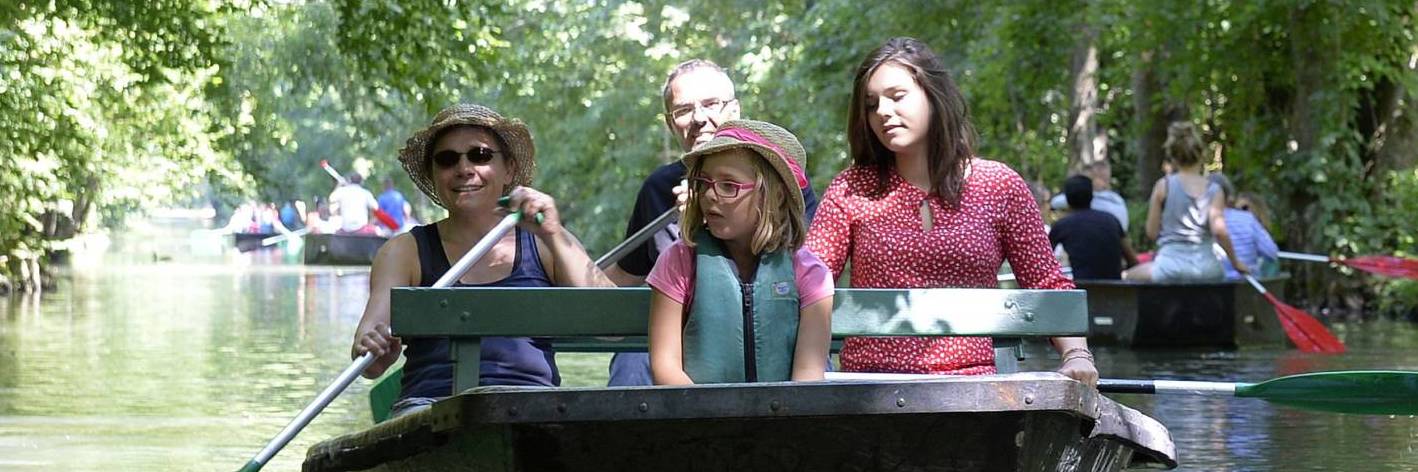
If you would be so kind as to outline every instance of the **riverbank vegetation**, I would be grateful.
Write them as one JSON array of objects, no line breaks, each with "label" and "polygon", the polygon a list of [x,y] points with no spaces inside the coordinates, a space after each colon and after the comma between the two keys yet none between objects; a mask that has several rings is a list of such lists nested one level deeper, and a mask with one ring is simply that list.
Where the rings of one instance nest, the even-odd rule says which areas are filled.
[{"label": "riverbank vegetation", "polygon": [[[14,280],[55,245],[79,232],[121,226],[124,217],[161,205],[215,205],[221,209],[243,199],[278,200],[328,194],[330,181],[316,165],[321,160],[380,179],[389,175],[410,197],[417,193],[395,165],[394,154],[408,134],[444,105],[457,101],[481,102],[530,123],[539,147],[538,185],[559,198],[572,226],[596,253],[617,243],[641,178],[678,151],[663,129],[659,89],[668,68],[687,58],[708,57],[732,70],[746,117],[774,121],[797,133],[810,153],[809,172],[817,189],[846,165],[845,116],[853,70],[866,52],[895,34],[920,37],[947,58],[972,107],[984,156],[1004,162],[1056,191],[1071,168],[1100,159],[1111,163],[1117,189],[1132,202],[1142,201],[1158,176],[1167,122],[1184,118],[1200,125],[1212,147],[1209,168],[1227,173],[1242,190],[1259,193],[1271,206],[1271,229],[1284,249],[1335,254],[1418,253],[1418,46],[1412,1],[1248,1],[920,2],[788,1],[768,5],[743,1],[539,1],[479,2],[340,0],[327,2],[54,0],[0,5],[0,179],[0,256],[6,259],[0,274]],[[1414,285],[1345,274],[1322,265],[1289,265],[1294,301],[1339,312],[1414,311]],[[426,218],[439,216],[425,200],[419,207]],[[1143,216],[1134,215],[1134,236]]]}]

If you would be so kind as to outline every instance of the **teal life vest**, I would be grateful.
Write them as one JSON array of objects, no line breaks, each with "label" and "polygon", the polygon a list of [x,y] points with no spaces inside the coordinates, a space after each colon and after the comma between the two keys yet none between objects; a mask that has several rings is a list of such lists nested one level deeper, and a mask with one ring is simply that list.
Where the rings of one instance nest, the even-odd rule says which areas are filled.
[{"label": "teal life vest", "polygon": [[726,252],[721,241],[703,230],[695,236],[694,293],[683,330],[683,363],[686,374],[696,383],[763,382],[791,380],[800,314],[799,297],[791,253],[784,249],[760,256],[754,281],[741,284],[733,261]]}]

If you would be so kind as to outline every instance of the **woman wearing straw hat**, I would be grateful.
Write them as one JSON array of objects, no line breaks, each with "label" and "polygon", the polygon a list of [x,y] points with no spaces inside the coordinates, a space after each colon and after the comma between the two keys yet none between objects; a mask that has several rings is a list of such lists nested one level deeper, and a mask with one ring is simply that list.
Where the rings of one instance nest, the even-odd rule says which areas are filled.
[{"label": "woman wearing straw hat", "polygon": [[[378,358],[363,374],[372,379],[382,374],[403,352],[406,356],[400,399],[394,406],[393,415],[405,414],[452,393],[452,367],[447,340],[420,339],[410,342],[407,350],[388,330],[390,288],[408,286],[430,286],[498,223],[507,211],[498,205],[499,198],[510,195],[510,206],[528,215],[541,214],[543,219],[523,218],[516,230],[506,235],[457,281],[462,286],[613,286],[594,264],[576,238],[561,226],[554,199],[529,187],[535,170],[535,149],[528,129],[520,120],[506,118],[481,105],[461,104],[446,108],[435,116],[431,125],[413,134],[398,157],[411,179],[435,203],[448,210],[449,217],[393,238],[380,249],[372,265],[370,297],[351,349],[354,357],[373,351]],[[560,378],[549,343],[531,338],[487,338],[482,342],[481,385],[559,386]]]},{"label": "woman wearing straw hat", "polygon": [[[964,100],[938,57],[924,44],[912,38],[893,38],[867,56],[857,71],[848,117],[848,137],[853,163],[829,184],[805,244],[838,276],[850,258],[852,286],[866,288],[997,287],[996,275],[1004,260],[1009,261],[1022,288],[1073,289],[1072,281],[1063,276],[1051,250],[1038,209],[1025,181],[1007,165],[973,156],[973,131]],[[840,353],[842,371],[942,374],[994,374],[994,352],[990,338],[896,338],[847,338]],[[1093,385],[1098,377],[1084,338],[1066,337],[1052,340],[1063,359],[1059,372]]]}]

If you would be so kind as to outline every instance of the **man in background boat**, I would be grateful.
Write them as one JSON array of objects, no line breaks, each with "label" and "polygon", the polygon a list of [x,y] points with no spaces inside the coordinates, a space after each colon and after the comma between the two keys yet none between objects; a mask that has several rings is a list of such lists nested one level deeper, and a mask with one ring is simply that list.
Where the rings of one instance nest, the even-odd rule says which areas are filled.
[{"label": "man in background boat", "polygon": [[[1208,174],[1210,180],[1220,186],[1226,195],[1226,207],[1223,213],[1223,218],[1234,248],[1237,258],[1256,271],[1256,275],[1267,276],[1274,275],[1278,267],[1278,247],[1266,228],[1250,210],[1251,202],[1258,198],[1252,195],[1239,196],[1231,181],[1223,174],[1216,172]],[[1213,244],[1213,251],[1221,261],[1227,280],[1240,280],[1241,275],[1232,264],[1219,244]]]},{"label": "man in background boat", "polygon": [[329,196],[331,219],[336,219],[340,222],[338,233],[343,234],[361,234],[372,235],[376,234],[376,229],[372,223],[371,212],[380,207],[378,202],[372,193],[362,187],[363,176],[356,172],[352,172],[346,177],[346,182],[340,185]]},{"label": "man in background boat", "polygon": [[[1080,169],[1081,174],[1091,179],[1093,196],[1090,208],[1094,210],[1102,211],[1113,216],[1125,232],[1129,226],[1129,217],[1126,203],[1120,195],[1111,189],[1111,172],[1110,165],[1105,161],[1097,161],[1084,166]],[[1054,210],[1061,211],[1069,208],[1066,194],[1058,194],[1049,202]]]},{"label": "man in background boat", "polygon": [[[671,70],[661,91],[665,112],[663,116],[666,126],[679,143],[681,151],[688,152],[708,142],[724,121],[739,119],[741,106],[735,96],[734,83],[723,68],[708,60],[694,59],[679,64]],[[670,162],[655,169],[642,184],[626,232],[627,237],[639,231],[665,212],[676,206],[677,195],[685,192],[684,179],[688,169],[675,155]],[[623,259],[607,268],[606,275],[620,287],[641,286],[661,252],[680,238],[678,223],[673,223],[653,236],[652,244],[644,244],[632,251]],[[611,362],[609,386],[652,385],[648,354],[644,352],[616,353]],[[808,185],[802,190],[806,208],[805,216],[810,223],[817,206],[817,197]]]},{"label": "man in background boat", "polygon": [[411,207],[402,193],[398,191],[394,184],[393,179],[386,177],[383,179],[384,187],[384,191],[378,196],[377,201],[379,209],[390,216],[397,225],[393,230],[394,233],[401,233],[411,226],[408,221],[411,214]]},{"label": "man in background boat", "polygon": [[1076,175],[1066,179],[1064,191],[1070,210],[1068,215],[1056,222],[1049,231],[1050,245],[1056,248],[1062,246],[1067,253],[1075,279],[1120,279],[1124,259],[1129,267],[1138,263],[1136,255],[1127,240],[1125,231],[1111,214],[1090,208],[1093,197],[1094,184],[1088,176]]}]

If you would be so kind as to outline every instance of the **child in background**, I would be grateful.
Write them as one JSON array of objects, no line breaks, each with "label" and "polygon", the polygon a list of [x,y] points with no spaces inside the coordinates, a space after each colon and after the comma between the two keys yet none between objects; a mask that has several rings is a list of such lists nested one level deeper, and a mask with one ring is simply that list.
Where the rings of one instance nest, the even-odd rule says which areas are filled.
[{"label": "child in background", "polygon": [[806,151],[790,132],[769,123],[743,120],[724,122],[709,143],[682,157],[689,171],[690,197],[682,221],[682,238],[661,255],[646,280],[653,289],[649,330],[651,369],[656,385],[704,383],[821,380],[827,366],[833,286],[827,266],[803,247],[806,231],[804,203],[800,190],[808,184],[802,169]]}]

